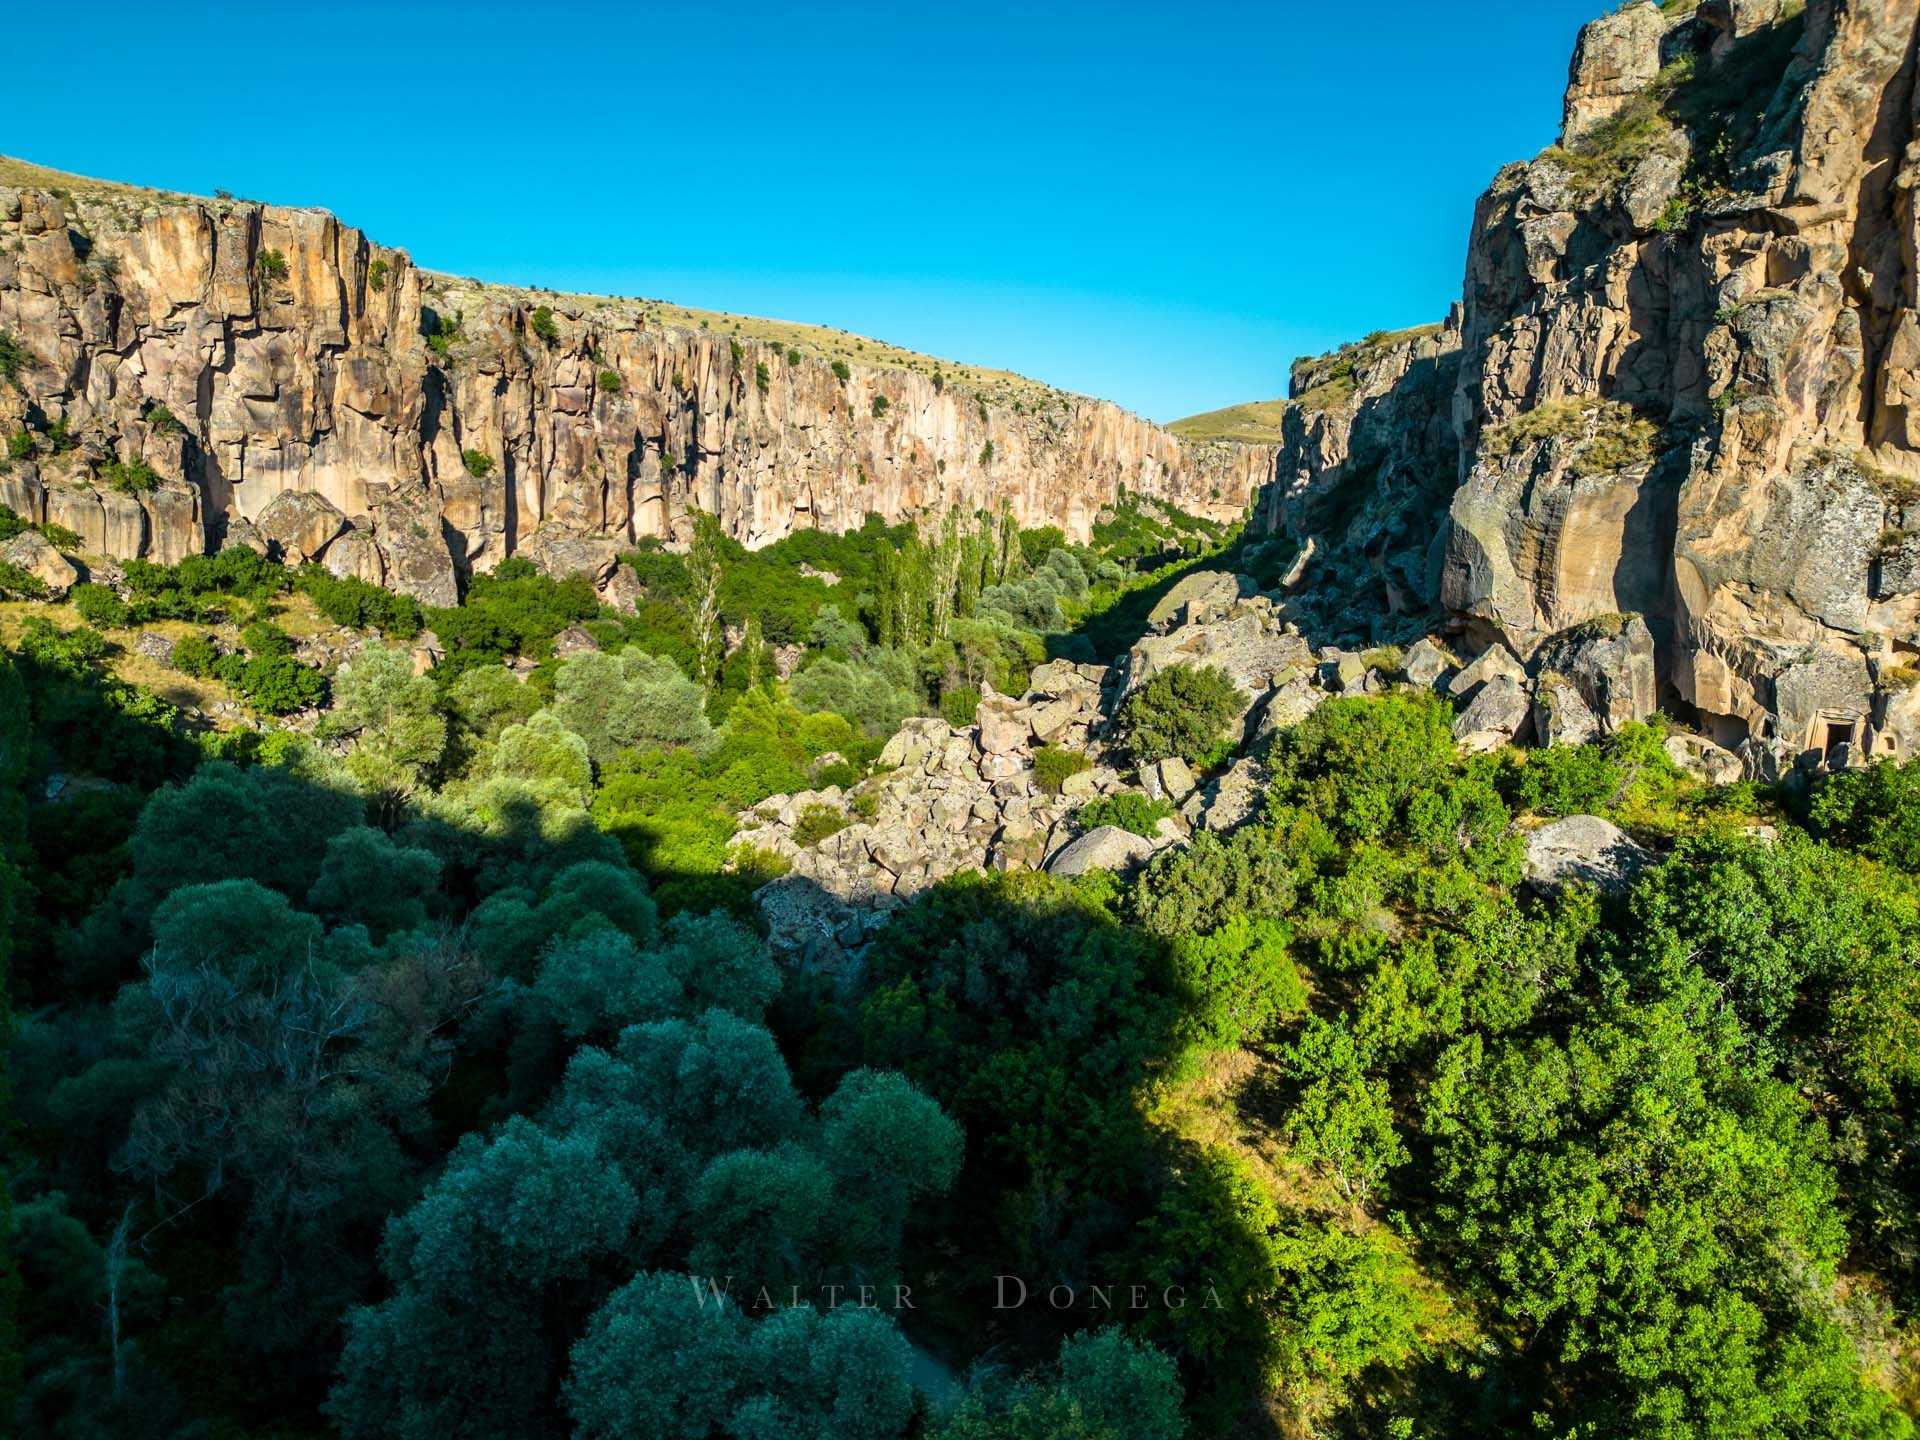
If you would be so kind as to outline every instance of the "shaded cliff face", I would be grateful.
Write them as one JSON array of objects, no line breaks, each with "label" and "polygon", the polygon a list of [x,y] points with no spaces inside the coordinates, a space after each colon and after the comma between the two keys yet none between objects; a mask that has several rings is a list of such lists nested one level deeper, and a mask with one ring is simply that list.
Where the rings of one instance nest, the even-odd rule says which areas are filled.
[{"label": "shaded cliff face", "polygon": [[0,473],[0,502],[70,527],[100,554],[174,560],[228,540],[265,544],[443,602],[457,574],[523,551],[551,568],[605,569],[618,549],[644,536],[685,536],[690,508],[707,510],[750,547],[807,527],[856,528],[871,511],[894,521],[956,508],[1012,511],[1024,525],[1057,524],[1077,539],[1123,487],[1217,519],[1237,518],[1272,456],[1237,446],[1191,446],[1117,407],[1025,383],[990,396],[951,381],[932,361],[922,370],[852,364],[843,380],[825,354],[795,345],[663,323],[660,305],[512,290],[432,275],[324,212],[101,188],[0,187],[0,327],[23,352],[13,385],[0,388],[0,431],[35,430],[39,452]]},{"label": "shaded cliff face", "polygon": [[1437,408],[1432,385],[1391,381],[1390,349],[1376,357],[1390,386],[1290,435],[1276,462],[1286,493],[1261,498],[1260,523],[1326,541],[1288,497],[1377,479],[1352,459],[1369,417],[1390,417],[1406,431],[1388,461],[1450,473],[1444,499],[1423,511],[1419,486],[1408,488],[1408,535],[1441,533],[1435,598],[1456,627],[1535,661],[1551,637],[1619,614],[1643,614],[1657,643],[1664,701],[1730,744],[1750,738],[1776,762],[1844,740],[1876,754],[1920,749],[1920,379],[1914,181],[1920,177],[1920,110],[1915,84],[1916,9],[1911,0],[1816,0],[1804,10],[1772,0],[1708,0],[1686,15],[1643,4],[1593,21],[1582,33],[1569,82],[1562,145],[1502,172],[1476,208],[1461,306],[1437,343],[1454,347],[1452,394]]}]

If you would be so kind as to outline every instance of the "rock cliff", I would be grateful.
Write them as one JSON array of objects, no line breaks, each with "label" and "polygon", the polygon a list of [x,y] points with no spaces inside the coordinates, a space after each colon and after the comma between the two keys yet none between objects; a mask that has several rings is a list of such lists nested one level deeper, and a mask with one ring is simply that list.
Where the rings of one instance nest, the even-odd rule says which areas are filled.
[{"label": "rock cliff", "polygon": [[892,521],[958,508],[998,510],[1084,538],[1094,517],[1122,488],[1221,519],[1238,518],[1272,456],[1238,445],[1191,446],[1115,406],[805,327],[689,313],[663,304],[524,291],[432,274],[327,213],[102,185],[0,161],[0,242],[0,335],[7,347],[0,431],[32,440],[0,476],[0,502],[75,530],[95,553],[171,560],[224,543],[272,544],[302,536],[287,552],[445,603],[461,574],[522,551],[551,568],[604,570],[636,538],[684,535],[690,509],[706,509],[750,547],[807,527],[854,528],[872,511]]},{"label": "rock cliff", "polygon": [[1655,653],[1655,700],[1728,745],[1746,745],[1750,768],[1763,773],[1801,757],[1920,752],[1920,212],[1920,124],[1914,0],[1707,0],[1693,8],[1639,4],[1590,22],[1575,49],[1558,146],[1501,172],[1475,209],[1462,302],[1440,329],[1375,338],[1297,369],[1273,483],[1255,505],[1255,527],[1311,548],[1297,568],[1298,610],[1337,628],[1397,639],[1427,609],[1477,648],[1497,642],[1553,682],[1552,641],[1642,616]]}]

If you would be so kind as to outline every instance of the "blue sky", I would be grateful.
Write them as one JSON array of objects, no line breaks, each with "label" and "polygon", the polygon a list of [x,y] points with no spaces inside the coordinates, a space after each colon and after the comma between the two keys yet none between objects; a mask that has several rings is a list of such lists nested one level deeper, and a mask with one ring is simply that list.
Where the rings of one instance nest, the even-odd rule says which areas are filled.
[{"label": "blue sky", "polygon": [[[1288,362],[1371,330],[1436,320],[1458,293],[1473,200],[1500,164],[1551,143],[1573,37],[1602,0],[1537,0],[1494,6],[1457,0],[1275,0],[1266,4],[734,4],[281,6],[90,4],[83,65],[14,66],[0,97],[0,152],[107,178],[331,209],[429,267],[498,280],[666,298],[685,304],[829,324],[969,363],[996,365],[1119,402],[1156,419],[1284,393]],[[74,16],[43,5],[12,7],[7,26],[16,56],[75,55]]]}]

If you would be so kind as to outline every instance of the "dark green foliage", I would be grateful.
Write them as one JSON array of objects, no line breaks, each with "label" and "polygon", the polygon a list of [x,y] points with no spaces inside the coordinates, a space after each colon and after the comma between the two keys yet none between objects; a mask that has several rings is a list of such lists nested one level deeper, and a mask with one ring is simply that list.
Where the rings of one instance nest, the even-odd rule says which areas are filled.
[{"label": "dark green foliage", "polygon": [[763,395],[767,393],[770,387],[771,374],[767,365],[763,362],[757,362],[754,370],[755,388]]},{"label": "dark green foliage", "polygon": [[149,429],[155,435],[169,437],[181,432],[182,426],[171,410],[163,403],[156,402],[145,413],[144,418]]},{"label": "dark green foliage", "polygon": [[464,670],[518,654],[541,659],[551,654],[551,639],[564,628],[599,616],[600,608],[589,581],[583,576],[572,576],[562,582],[549,579],[522,557],[511,557],[487,574],[473,576],[462,604],[456,608],[429,610],[424,619],[446,647],[446,660],[435,671],[441,684],[451,684]]},{"label": "dark green foliage", "polygon": [[1120,723],[1130,750],[1142,763],[1177,756],[1192,764],[1203,764],[1215,758],[1246,701],[1232,681],[1216,667],[1182,664],[1160,671],[1130,695],[1121,710]]},{"label": "dark green foliage", "polygon": [[812,805],[802,811],[793,829],[793,839],[795,844],[804,848],[810,847],[846,828],[850,822],[841,812],[828,805]]},{"label": "dark green foliage", "polygon": [[982,693],[976,687],[962,686],[942,690],[940,697],[940,710],[942,717],[951,725],[958,729],[974,724]]},{"label": "dark green foliage", "polygon": [[1154,838],[1160,821],[1175,814],[1174,806],[1163,800],[1151,800],[1138,792],[1127,791],[1117,795],[1099,797],[1083,806],[1075,813],[1075,820],[1083,832],[1104,826],[1116,826],[1144,838]]},{"label": "dark green foliage", "polygon": [[370,264],[368,270],[368,286],[376,294],[385,293],[390,267],[389,262],[384,258],[375,258]]},{"label": "dark green foliage", "polygon": [[221,655],[210,667],[211,674],[234,688],[257,710],[266,715],[286,715],[321,704],[327,693],[327,682],[320,672],[284,653],[265,653],[246,658],[238,655]]},{"label": "dark green foliage", "polygon": [[476,449],[462,449],[461,456],[463,465],[468,474],[476,478],[483,478],[491,472],[495,463],[492,457],[484,451]]},{"label": "dark green foliage", "polygon": [[596,381],[597,387],[602,393],[612,396],[620,394],[624,385],[618,372],[610,368],[604,368],[599,371]]},{"label": "dark green foliage", "polygon": [[835,358],[830,367],[832,372],[840,382],[845,383],[850,379],[850,369],[844,361]]},{"label": "dark green foliage", "polygon": [[96,473],[98,478],[112,489],[125,494],[136,495],[151,493],[159,485],[159,476],[141,456],[127,461],[112,461],[101,465]]},{"label": "dark green foliage", "polygon": [[529,328],[532,334],[549,346],[556,345],[560,339],[560,332],[552,309],[544,304],[533,309],[529,318]]},{"label": "dark green foliage", "polygon": [[461,321],[459,316],[435,315],[430,311],[423,314],[423,331],[428,347],[443,361],[449,358],[453,342],[461,336]]},{"label": "dark green foliage", "polygon": [[8,561],[0,560],[0,598],[17,599],[46,599],[50,593],[44,582],[21,566]]},{"label": "dark green foliage", "polygon": [[0,331],[0,379],[10,384],[15,384],[21,371],[30,359],[30,355],[11,332]]},{"label": "dark green foliage", "polygon": [[256,254],[255,269],[261,280],[268,283],[284,282],[290,275],[289,265],[283,253],[276,249],[263,249]]},{"label": "dark green foliage", "polygon": [[176,669],[189,676],[200,677],[209,675],[219,657],[219,652],[211,639],[203,634],[189,634],[176,640],[172,653],[172,663]]},{"label": "dark green foliage", "polygon": [[1042,791],[1050,795],[1058,795],[1067,779],[1092,768],[1092,758],[1083,752],[1062,746],[1043,745],[1034,751],[1033,762],[1035,781]]},{"label": "dark green foliage", "polygon": [[313,600],[315,607],[333,623],[357,630],[376,629],[391,639],[411,639],[422,627],[422,611],[416,599],[352,576],[334,576],[320,566],[302,566],[294,583]]},{"label": "dark green foliage", "polygon": [[99,629],[117,628],[126,624],[129,617],[129,608],[114,590],[106,586],[89,582],[73,587],[68,598],[86,623]]},{"label": "dark green foliage", "polygon": [[1813,831],[1910,873],[1920,873],[1920,762],[1912,760],[1901,763],[1883,760],[1865,767],[1836,772],[1822,777],[1812,790],[1807,817]]},{"label": "dark green foliage", "polygon": [[876,394],[872,399],[870,410],[873,418],[880,418],[884,416],[889,408],[889,398],[883,394]]}]

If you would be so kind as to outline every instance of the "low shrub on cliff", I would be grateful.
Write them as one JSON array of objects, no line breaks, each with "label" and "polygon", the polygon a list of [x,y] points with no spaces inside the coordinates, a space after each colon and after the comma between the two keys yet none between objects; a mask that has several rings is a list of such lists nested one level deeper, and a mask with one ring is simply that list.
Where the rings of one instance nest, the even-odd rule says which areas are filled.
[{"label": "low shrub on cliff", "polygon": [[1505,459],[1534,445],[1553,439],[1571,440],[1574,446],[1567,465],[1571,474],[1581,476],[1611,473],[1644,463],[1653,457],[1658,429],[1623,403],[1588,397],[1565,397],[1548,401],[1483,431],[1480,444],[1482,454],[1496,460]]},{"label": "low shrub on cliff", "polygon": [[117,492],[130,495],[151,494],[158,486],[160,477],[143,458],[136,457],[128,461],[110,461],[99,467],[95,477]]},{"label": "low shrub on cliff", "polygon": [[0,330],[0,378],[10,383],[14,383],[30,357],[27,351],[10,332]]},{"label": "low shrub on cliff", "polygon": [[494,468],[494,459],[484,451],[469,448],[462,451],[462,460],[464,467],[470,475],[476,478],[485,478]]},{"label": "low shrub on cliff", "polygon": [[260,251],[256,258],[256,271],[264,282],[275,283],[284,281],[290,276],[290,267],[282,252],[276,249],[269,249]]},{"label": "low shrub on cliff", "polygon": [[529,322],[529,328],[534,335],[549,346],[557,344],[560,339],[560,332],[553,312],[550,307],[542,305],[532,311]]},{"label": "low shrub on cliff", "polygon": [[623,383],[618,372],[610,368],[601,369],[597,377],[597,387],[600,391],[609,395],[616,395],[620,393],[623,387]]}]

